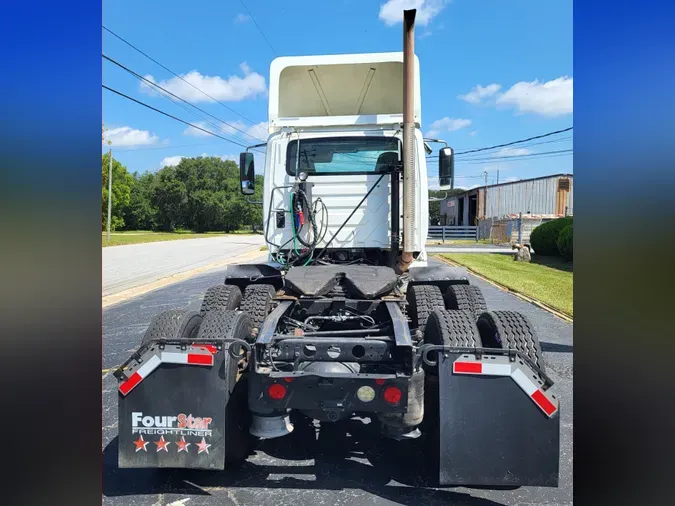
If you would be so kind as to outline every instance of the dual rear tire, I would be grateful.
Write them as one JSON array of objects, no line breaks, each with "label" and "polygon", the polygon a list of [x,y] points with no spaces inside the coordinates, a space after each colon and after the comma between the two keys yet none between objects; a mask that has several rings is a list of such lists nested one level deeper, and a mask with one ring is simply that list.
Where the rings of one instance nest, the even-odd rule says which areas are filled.
[{"label": "dual rear tire", "polygon": [[[185,340],[186,344],[198,341],[215,342],[225,339],[249,340],[251,333],[251,320],[245,312],[226,309],[222,307],[211,306],[206,312],[189,311],[178,309],[164,311],[154,317],[142,339],[141,345],[150,345],[153,339],[171,339]],[[228,386],[227,391],[225,425],[225,463],[233,463],[243,460],[249,455],[252,441],[249,431],[251,419],[247,406],[247,376],[240,374],[239,361],[229,354],[229,343],[223,343],[223,356],[222,377]]]}]

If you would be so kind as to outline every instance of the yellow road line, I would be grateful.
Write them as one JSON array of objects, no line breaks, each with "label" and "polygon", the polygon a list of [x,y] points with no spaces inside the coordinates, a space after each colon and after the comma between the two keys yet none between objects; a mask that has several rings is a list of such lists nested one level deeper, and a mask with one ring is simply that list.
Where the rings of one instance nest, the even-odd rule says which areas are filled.
[{"label": "yellow road line", "polygon": [[525,295],[519,292],[485,277],[464,265],[446,258],[440,255],[436,255],[434,256],[443,262],[453,266],[458,266],[465,267],[471,274],[488,283],[503,291],[506,291],[551,313],[569,323],[573,323],[573,318],[570,316],[542,302]]},{"label": "yellow road line", "polygon": [[102,306],[103,308],[126,301],[133,298],[180,281],[183,281],[206,271],[231,264],[255,259],[267,256],[266,252],[256,250],[228,259],[222,260],[194,269],[169,276],[147,284],[122,291],[118,293],[102,297]]}]

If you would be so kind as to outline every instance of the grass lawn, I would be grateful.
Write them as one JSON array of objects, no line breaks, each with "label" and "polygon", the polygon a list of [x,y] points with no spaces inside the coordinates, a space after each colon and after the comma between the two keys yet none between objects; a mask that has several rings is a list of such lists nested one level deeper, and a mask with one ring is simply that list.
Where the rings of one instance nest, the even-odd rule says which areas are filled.
[{"label": "grass lawn", "polygon": [[[102,232],[102,247],[165,241],[185,239],[203,238],[226,235],[231,235],[220,232],[194,233],[190,231],[179,231],[170,233],[146,231],[131,231],[127,232],[111,232],[110,242],[106,240],[106,233]],[[232,234],[250,234],[250,231],[237,231]]]},{"label": "grass lawn", "polygon": [[533,263],[515,262],[511,255],[497,254],[488,254],[455,253],[441,255],[468,268],[486,278],[531,298],[539,301],[569,316],[573,316],[573,274],[571,264],[556,259],[543,257],[535,259],[533,254]]}]

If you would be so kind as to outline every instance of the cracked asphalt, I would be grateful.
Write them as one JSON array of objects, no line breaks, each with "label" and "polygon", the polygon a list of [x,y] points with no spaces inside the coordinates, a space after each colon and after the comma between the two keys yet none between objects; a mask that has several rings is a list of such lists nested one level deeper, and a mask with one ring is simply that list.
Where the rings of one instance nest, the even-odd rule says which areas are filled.
[{"label": "cracked asphalt", "polygon": [[[538,332],[547,364],[547,373],[555,383],[554,388],[561,404],[560,484],[558,488],[523,487],[515,490],[494,490],[459,488],[436,489],[425,486],[425,473],[414,465],[414,459],[392,458],[392,452],[407,451],[375,444],[371,426],[358,420],[320,428],[308,423],[297,425],[292,435],[259,443],[254,452],[243,465],[220,472],[177,470],[117,469],[117,382],[109,371],[103,373],[103,500],[106,505],[145,506],[254,505],[258,506],[309,505],[349,506],[364,505],[463,505],[478,506],[501,505],[572,505],[572,441],[573,405],[572,388],[573,354],[572,325],[537,307],[472,276],[471,283],[480,287],[490,309],[521,311],[529,317]],[[222,283],[222,270],[171,285],[104,310],[104,370],[120,364],[134,351],[152,317],[163,310],[199,304],[207,287]]]}]

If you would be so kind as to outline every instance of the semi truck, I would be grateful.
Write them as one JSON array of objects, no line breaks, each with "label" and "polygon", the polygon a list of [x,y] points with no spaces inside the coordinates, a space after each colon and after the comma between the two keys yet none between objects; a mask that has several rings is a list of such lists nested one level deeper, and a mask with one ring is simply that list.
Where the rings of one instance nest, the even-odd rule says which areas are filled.
[{"label": "semi truck", "polygon": [[222,284],[208,288],[199,307],[169,310],[155,316],[134,353],[114,372],[118,380],[119,467],[126,468],[180,468],[223,470],[246,459],[259,439],[288,437],[298,417],[331,425],[358,415],[376,424],[382,441],[419,446],[434,471],[434,483],[440,486],[558,486],[560,404],[546,367],[535,329],[525,316],[513,311],[489,311],[479,288],[471,284],[465,269],[429,261],[426,252],[429,177],[426,159],[438,145],[437,177],[441,188],[454,187],[454,151],[443,141],[422,136],[419,60],[414,53],[414,9],[403,12],[404,51],[391,53],[280,57],[270,63],[269,134],[266,144],[252,146],[240,155],[241,193],[250,196],[255,191],[256,151],[265,147],[263,202],[263,227],[269,255],[266,263],[227,266]]}]

